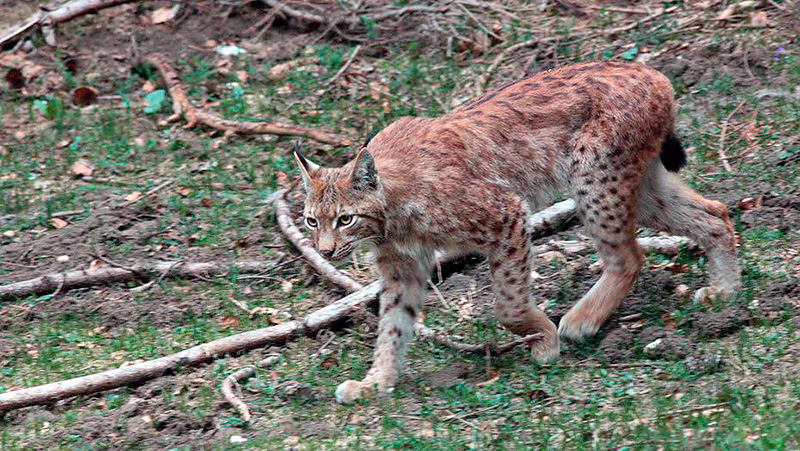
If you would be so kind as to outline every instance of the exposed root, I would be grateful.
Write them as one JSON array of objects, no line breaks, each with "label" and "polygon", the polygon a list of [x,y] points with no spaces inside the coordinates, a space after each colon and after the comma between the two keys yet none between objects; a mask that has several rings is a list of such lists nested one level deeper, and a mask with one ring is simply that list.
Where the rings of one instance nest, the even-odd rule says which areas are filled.
[{"label": "exposed root", "polygon": [[150,54],[142,57],[141,61],[151,66],[161,73],[173,101],[173,115],[166,119],[162,124],[176,122],[181,116],[185,116],[187,128],[202,124],[229,134],[255,135],[268,134],[283,136],[300,136],[336,146],[348,146],[352,142],[348,139],[305,127],[266,122],[260,122],[240,121],[225,119],[196,107],[188,99],[179,76],[164,56],[159,54]]}]

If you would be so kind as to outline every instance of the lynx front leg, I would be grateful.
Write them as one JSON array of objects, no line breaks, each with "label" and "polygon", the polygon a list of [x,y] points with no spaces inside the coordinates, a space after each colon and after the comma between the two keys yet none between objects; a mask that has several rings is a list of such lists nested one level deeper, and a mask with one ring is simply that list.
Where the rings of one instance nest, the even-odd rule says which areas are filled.
[{"label": "lynx front leg", "polygon": [[408,343],[412,336],[414,322],[422,307],[422,303],[430,270],[427,260],[423,262],[416,261],[409,257],[390,250],[379,250],[377,264],[382,283],[380,298],[380,320],[378,330],[378,338],[374,350],[372,367],[362,381],[349,380],[337,386],[336,397],[338,402],[348,404],[360,398],[368,396],[374,392],[385,392],[396,384]]}]

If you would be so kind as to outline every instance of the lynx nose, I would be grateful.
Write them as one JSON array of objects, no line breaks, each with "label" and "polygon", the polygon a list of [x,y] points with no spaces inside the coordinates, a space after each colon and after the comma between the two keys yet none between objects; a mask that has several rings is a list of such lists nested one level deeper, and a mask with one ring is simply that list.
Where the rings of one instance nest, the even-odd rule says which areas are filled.
[{"label": "lynx nose", "polygon": [[334,250],[332,249],[321,249],[319,252],[324,258],[329,259],[333,256],[334,252]]}]

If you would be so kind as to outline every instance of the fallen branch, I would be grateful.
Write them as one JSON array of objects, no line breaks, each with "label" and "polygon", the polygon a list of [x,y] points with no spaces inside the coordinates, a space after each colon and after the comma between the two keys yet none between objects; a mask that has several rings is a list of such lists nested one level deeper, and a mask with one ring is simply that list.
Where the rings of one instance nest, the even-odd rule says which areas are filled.
[{"label": "fallen branch", "polygon": [[149,380],[184,367],[195,366],[212,361],[221,356],[284,342],[299,335],[312,335],[321,329],[330,327],[334,324],[347,318],[355,311],[365,308],[376,299],[380,286],[378,282],[374,282],[363,289],[316,311],[303,318],[273,326],[227,337],[193,347],[175,354],[121,368],[35,387],[0,393],[0,413],[28,406],[45,404],[72,396],[87,395]]},{"label": "fallen branch", "polygon": [[241,381],[250,377],[255,374],[255,369],[252,367],[246,367],[241,369],[240,369],[226,377],[221,386],[221,391],[225,399],[236,408],[243,422],[250,422],[251,415],[247,406],[234,392],[234,387],[238,387]]},{"label": "fallen branch", "polygon": [[538,333],[525,336],[506,343],[499,344],[495,343],[473,344],[467,344],[458,342],[443,334],[435,332],[426,326],[418,323],[415,327],[415,331],[421,339],[433,342],[450,347],[460,352],[467,353],[484,355],[488,353],[495,356],[505,353],[525,344],[542,339],[544,334]]},{"label": "fallen branch", "polygon": [[[130,2],[133,0],[76,0],[62,5],[52,10],[47,10],[48,5],[40,6],[40,10],[24,21],[11,27],[0,35],[0,48],[18,39],[29,32],[38,27],[50,28],[54,25],[65,22],[80,16],[97,10],[111,7]],[[54,39],[54,35],[47,36],[48,32],[45,39],[49,45],[55,45]]]},{"label": "fallen branch", "polygon": [[[240,382],[256,374],[253,366],[240,369],[225,378],[221,386],[221,391],[225,399],[236,408],[243,422],[250,422],[251,416],[248,406],[239,398],[235,392],[239,390]],[[261,368],[267,368],[273,365],[279,361],[279,356],[273,355],[260,361],[258,365]]]},{"label": "fallen branch", "polygon": [[281,136],[300,136],[336,146],[347,146],[351,144],[351,140],[305,127],[257,121],[259,122],[228,120],[198,108],[191,104],[186,94],[179,76],[164,56],[159,54],[150,54],[142,57],[141,61],[151,66],[161,73],[173,102],[173,115],[162,122],[165,124],[175,122],[183,115],[187,122],[185,127],[189,128],[201,124],[231,134],[254,135],[269,134]]},{"label": "fallen branch", "polygon": [[0,300],[16,297],[21,297],[51,293],[60,286],[65,290],[99,285],[137,280],[146,280],[159,277],[163,274],[179,277],[186,277],[207,276],[225,274],[234,269],[240,273],[256,273],[266,271],[273,267],[273,263],[256,261],[192,263],[182,263],[175,261],[159,261],[161,262],[140,263],[126,268],[114,266],[97,269],[79,270],[46,274],[36,278],[0,286]]}]

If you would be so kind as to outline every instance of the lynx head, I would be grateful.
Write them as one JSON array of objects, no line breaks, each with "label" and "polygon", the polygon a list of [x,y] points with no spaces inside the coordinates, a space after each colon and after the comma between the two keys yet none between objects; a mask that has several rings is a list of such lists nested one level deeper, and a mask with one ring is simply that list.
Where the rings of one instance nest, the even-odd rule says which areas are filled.
[{"label": "lynx head", "polygon": [[303,157],[296,145],[294,154],[301,172],[307,196],[305,201],[304,216],[304,224],[311,232],[317,249],[325,258],[339,259],[347,255],[359,244],[376,245],[383,235],[385,200],[381,183],[376,170],[374,159],[365,147],[360,150],[354,160],[339,168],[323,168]]}]

